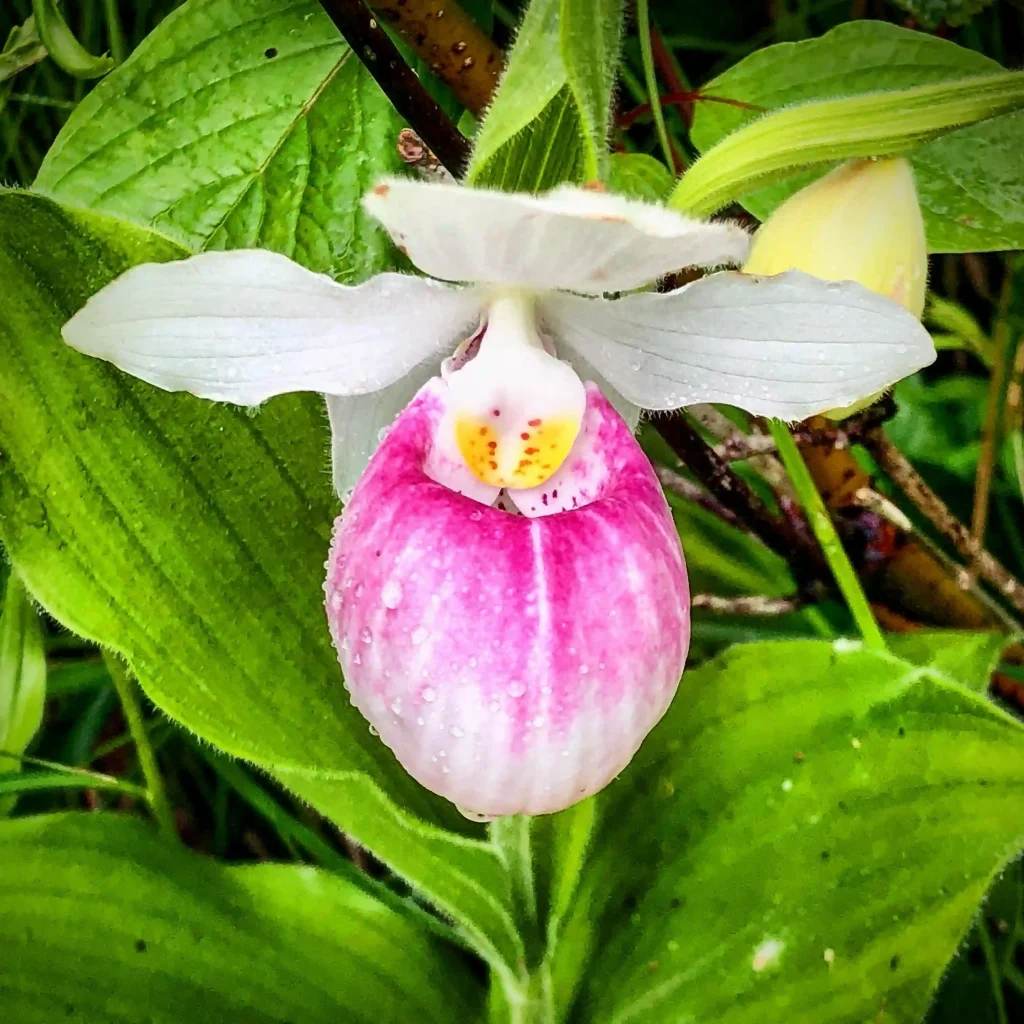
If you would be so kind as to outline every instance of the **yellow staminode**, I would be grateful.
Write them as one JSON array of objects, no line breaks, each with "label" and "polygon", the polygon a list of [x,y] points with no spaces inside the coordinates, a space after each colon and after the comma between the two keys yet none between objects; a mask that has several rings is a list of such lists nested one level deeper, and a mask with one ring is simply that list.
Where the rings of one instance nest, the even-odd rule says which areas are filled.
[{"label": "yellow staminode", "polygon": [[457,444],[469,468],[484,483],[500,487],[531,488],[540,485],[554,473],[569,454],[580,427],[579,420],[567,417],[536,417],[519,424],[523,428],[517,431],[499,430],[495,425],[473,417],[461,417],[456,420],[455,427]]},{"label": "yellow staminode", "polygon": [[521,293],[498,293],[489,304],[485,329],[477,354],[448,378],[454,441],[469,470],[483,483],[496,487],[527,489],[543,484],[565,461],[579,432],[586,404],[585,388],[571,367],[546,351],[537,324],[533,299]]}]

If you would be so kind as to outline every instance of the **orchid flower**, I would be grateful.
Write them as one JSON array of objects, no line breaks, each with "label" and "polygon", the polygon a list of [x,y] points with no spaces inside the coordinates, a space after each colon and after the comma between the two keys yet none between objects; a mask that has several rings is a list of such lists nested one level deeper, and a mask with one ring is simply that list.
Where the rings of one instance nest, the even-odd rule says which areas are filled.
[{"label": "orchid flower", "polygon": [[[95,296],[63,329],[68,343],[163,388],[251,406],[290,390],[326,393],[334,426],[349,420],[352,401],[430,375],[384,437],[336,523],[325,589],[329,624],[352,699],[411,775],[476,816],[553,812],[599,790],[623,768],[673,699],[689,640],[689,594],[678,534],[653,471],[632,435],[637,407],[663,411],[696,402],[725,402],[758,414],[797,419],[871,395],[933,359],[933,345],[918,321],[898,305],[853,283],[827,283],[795,271],[772,278],[717,272],[666,294],[636,290],[680,267],[711,267],[745,260],[749,239],[736,224],[698,222],[655,206],[567,186],[539,198],[396,179],[382,181],[363,201],[425,277],[386,273],[353,287],[336,284],[281,255],[259,250],[206,253],[179,262],[135,267]],[[346,437],[334,430],[335,463],[343,462]]]}]

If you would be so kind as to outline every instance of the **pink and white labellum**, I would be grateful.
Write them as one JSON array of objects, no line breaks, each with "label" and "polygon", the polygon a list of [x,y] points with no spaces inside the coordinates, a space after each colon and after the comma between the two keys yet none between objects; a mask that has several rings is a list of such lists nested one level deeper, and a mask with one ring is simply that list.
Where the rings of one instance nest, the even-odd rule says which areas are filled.
[{"label": "pink and white labellum", "polygon": [[525,516],[482,505],[430,475],[430,455],[447,413],[447,384],[437,379],[427,384],[400,416],[372,459],[336,526],[326,585],[328,617],[352,699],[415,779],[469,811],[489,816],[557,811],[597,791],[621,771],[666,709],[679,683],[689,640],[689,594],[679,538],[656,477],[627,425],[595,386],[589,384],[581,434],[562,469],[534,492],[517,496]]},{"label": "pink and white labellum", "polygon": [[379,184],[363,203],[427,277],[386,273],[354,286],[341,285],[276,253],[260,250],[204,253],[181,261],[135,267],[95,295],[63,328],[68,343],[164,389],[251,406],[288,391],[317,390],[327,397],[336,490],[351,497],[336,527],[326,588],[328,618],[353,700],[416,779],[478,816],[555,811],[603,787],[626,763],[673,698],[688,644],[688,592],[682,554],[664,498],[632,432],[640,408],[667,410],[697,402],[724,402],[760,415],[797,419],[865,398],[931,361],[935,347],[917,320],[893,302],[851,282],[826,282],[795,271],[768,278],[722,271],[665,294],[636,289],[680,267],[743,263],[749,239],[735,224],[691,220],[660,207],[565,186],[545,196],[527,196],[392,179]]}]

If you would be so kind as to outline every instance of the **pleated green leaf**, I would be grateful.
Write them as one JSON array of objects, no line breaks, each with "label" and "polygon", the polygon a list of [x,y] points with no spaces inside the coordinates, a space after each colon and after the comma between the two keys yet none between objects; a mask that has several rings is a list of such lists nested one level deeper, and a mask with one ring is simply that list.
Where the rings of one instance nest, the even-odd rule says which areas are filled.
[{"label": "pleated green leaf", "polygon": [[303,866],[265,864],[230,867],[163,842],[141,821],[113,815],[64,814],[24,818],[0,824],[0,977],[5,1019],[20,1024],[49,1024],[56,1020],[85,1024],[352,1024],[481,1021],[481,988],[458,955],[334,874]]},{"label": "pleated green leaf", "polygon": [[609,1024],[675,1024],[683,1020],[760,1024],[862,1024],[880,1019],[909,1024],[920,1020],[992,879],[1024,844],[1020,812],[1024,795],[1024,727],[974,690],[952,681],[988,659],[969,643],[959,665],[941,637],[930,655],[919,639],[914,660],[943,664],[942,672],[848,642],[797,641],[741,645],[685,676],[675,703],[624,774],[599,800],[599,827],[577,889],[555,972],[558,979],[585,958],[575,1021]]}]

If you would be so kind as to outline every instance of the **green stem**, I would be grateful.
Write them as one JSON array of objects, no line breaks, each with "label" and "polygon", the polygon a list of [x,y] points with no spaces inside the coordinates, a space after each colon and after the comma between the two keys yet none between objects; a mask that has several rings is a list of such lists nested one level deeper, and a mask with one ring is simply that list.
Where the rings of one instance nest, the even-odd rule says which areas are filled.
[{"label": "green stem", "polygon": [[656,129],[666,164],[669,170],[674,172],[675,163],[661,105],[652,50],[648,0],[637,0],[636,8],[637,28],[641,50],[641,55],[647,92]]},{"label": "green stem", "polygon": [[515,815],[496,818],[490,825],[491,842],[497,849],[507,868],[514,900],[521,919],[521,926],[535,931],[537,923],[537,907],[532,858],[532,850],[530,833],[531,819],[529,815]]},{"label": "green stem", "polygon": [[794,439],[785,423],[779,420],[769,420],[769,426],[779,454],[838,585],[867,647],[883,651],[887,648],[883,635],[874,617],[861,584],[836,532],[834,525]]},{"label": "green stem", "polygon": [[988,932],[985,920],[983,916],[977,923],[976,928],[980,946],[983,952],[997,1017],[998,1024],[1008,1024],[1008,1017],[1002,987],[1002,974],[994,946]]},{"label": "green stem", "polygon": [[519,976],[503,979],[510,1024],[554,1024],[556,1018],[549,965],[543,954],[543,938],[539,921],[531,838],[531,817],[526,814],[496,818],[490,825],[490,839],[506,866],[520,931],[524,938],[528,961],[522,965]]},{"label": "green stem", "polygon": [[104,13],[111,56],[115,64],[122,64],[128,54],[122,25],[118,8],[118,0],[103,0]]},{"label": "green stem", "polygon": [[141,707],[137,699],[137,691],[134,683],[129,677],[122,662],[113,655],[105,654],[105,662],[121,702],[127,725],[134,741],[139,762],[146,785],[146,799],[161,831],[169,838],[177,840],[178,834],[150,738],[146,730]]}]

